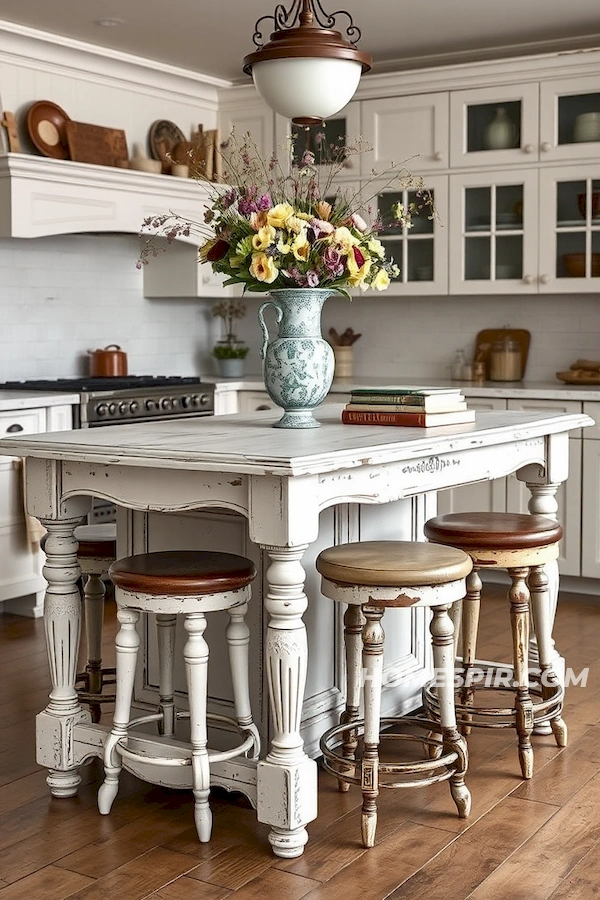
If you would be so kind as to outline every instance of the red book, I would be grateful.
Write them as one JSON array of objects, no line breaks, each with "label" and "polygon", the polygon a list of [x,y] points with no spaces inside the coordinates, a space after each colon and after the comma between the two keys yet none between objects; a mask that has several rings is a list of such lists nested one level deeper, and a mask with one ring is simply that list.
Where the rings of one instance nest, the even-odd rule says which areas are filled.
[{"label": "red book", "polygon": [[342,420],[343,424],[366,425],[384,425],[414,427],[433,427],[437,425],[466,424],[475,422],[475,411],[469,409],[452,412],[442,413],[408,412],[379,412],[359,411],[344,409],[342,413]]}]

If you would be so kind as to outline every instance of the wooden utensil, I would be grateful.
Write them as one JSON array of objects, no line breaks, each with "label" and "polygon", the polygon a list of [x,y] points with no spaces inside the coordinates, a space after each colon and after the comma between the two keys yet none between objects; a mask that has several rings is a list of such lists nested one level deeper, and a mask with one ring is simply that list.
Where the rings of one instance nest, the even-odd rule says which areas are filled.
[{"label": "wooden utensil", "polygon": [[474,362],[483,362],[485,366],[485,379],[488,380],[490,373],[490,355],[493,344],[506,338],[516,341],[519,345],[521,353],[521,378],[524,377],[527,361],[531,336],[529,330],[521,329],[499,328],[501,329],[484,329],[477,334],[473,359]]},{"label": "wooden utensil", "polygon": [[124,130],[103,127],[79,122],[67,121],[65,127],[70,156],[73,161],[102,165],[115,166],[128,159],[127,144]]}]

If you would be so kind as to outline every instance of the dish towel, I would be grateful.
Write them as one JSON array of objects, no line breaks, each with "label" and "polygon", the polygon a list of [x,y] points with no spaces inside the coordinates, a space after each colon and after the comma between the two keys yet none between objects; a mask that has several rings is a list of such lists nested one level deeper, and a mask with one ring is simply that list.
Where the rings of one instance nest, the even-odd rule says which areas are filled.
[{"label": "dish towel", "polygon": [[40,543],[43,537],[46,533],[46,529],[38,519],[32,516],[27,513],[26,483],[25,474],[25,461],[22,457],[14,460],[13,466],[18,470],[21,481],[23,500],[23,507],[27,538],[30,549],[32,553],[37,552],[40,547]]}]

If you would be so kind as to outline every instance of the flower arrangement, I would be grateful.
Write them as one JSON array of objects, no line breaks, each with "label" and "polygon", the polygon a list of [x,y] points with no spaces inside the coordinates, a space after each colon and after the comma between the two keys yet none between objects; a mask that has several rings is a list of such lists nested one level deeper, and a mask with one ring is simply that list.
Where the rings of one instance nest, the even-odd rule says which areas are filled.
[{"label": "flower arrangement", "polygon": [[[293,146],[286,166],[282,167],[276,156],[266,163],[248,134],[240,143],[233,132],[229,139],[230,152],[224,167],[223,181],[230,187],[212,184],[212,202],[206,206],[202,222],[192,222],[171,214],[151,217],[144,222],[145,231],[165,236],[169,242],[180,236],[198,235],[200,262],[210,264],[214,272],[226,275],[225,285],[242,284],[247,291],[262,292],[280,288],[299,287],[331,288],[346,294],[349,288],[384,290],[400,272],[393,260],[387,258],[378,234],[385,227],[410,227],[412,214],[425,208],[430,218],[435,216],[432,198],[422,181],[404,168],[394,166],[382,173],[374,172],[359,191],[337,186],[335,180],[351,156],[365,152],[365,145],[325,147],[327,167],[318,167],[314,152],[307,150],[300,156],[298,164],[293,165]],[[393,223],[384,223],[378,213],[372,218],[371,205],[378,193],[392,187],[398,191],[410,188],[418,199],[406,208],[399,202],[391,207]],[[157,253],[151,238],[146,241],[138,266]]]},{"label": "flower arrangement", "polygon": [[246,313],[246,304],[240,299],[226,299],[214,304],[212,310],[212,316],[221,318],[224,334],[224,338],[215,345],[211,354],[218,359],[245,359],[249,351],[249,347],[240,344],[234,331],[234,321],[243,318]]}]

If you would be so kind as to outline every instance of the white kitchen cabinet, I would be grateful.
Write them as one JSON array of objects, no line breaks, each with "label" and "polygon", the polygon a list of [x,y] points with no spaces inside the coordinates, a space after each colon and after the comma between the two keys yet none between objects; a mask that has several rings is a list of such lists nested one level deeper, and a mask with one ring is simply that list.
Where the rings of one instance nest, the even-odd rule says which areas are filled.
[{"label": "white kitchen cabinet", "polygon": [[[418,206],[423,203],[423,194],[414,188],[398,190],[381,183],[377,197],[377,214],[385,226],[378,236],[386,250],[386,256],[394,260],[400,271],[398,276],[394,278],[385,293],[389,295],[411,295],[415,293],[436,295],[448,293],[448,243],[445,225],[448,220],[448,180],[446,176],[430,176],[425,179],[426,188],[431,194],[436,212],[434,216],[428,204],[413,214],[411,227],[400,227],[388,223],[392,222],[391,207],[400,202],[407,210],[413,202]],[[373,193],[379,189],[376,181],[373,186]],[[377,291],[368,291],[368,295],[377,296]]]},{"label": "white kitchen cabinet", "polygon": [[227,167],[228,154],[232,146],[231,135],[234,131],[238,143],[243,143],[245,136],[249,134],[261,159],[268,161],[274,153],[274,129],[273,112],[262,100],[252,84],[245,89],[239,89],[231,98],[226,91],[220,93],[219,112],[218,116],[221,144],[219,151],[223,158],[223,167]]},{"label": "white kitchen cabinet", "polygon": [[[522,84],[510,84],[453,91],[450,95],[450,163],[453,168],[483,166],[504,167],[512,163],[533,162],[539,158],[539,83],[533,82]],[[508,124],[506,146],[498,146],[498,141],[494,139],[493,128],[500,114]]]},{"label": "white kitchen cabinet", "polygon": [[[290,120],[278,115],[275,116],[275,148],[277,157],[282,163],[290,157],[290,149],[295,166],[299,164],[305,150],[313,152],[318,167],[320,184],[324,184],[332,174],[332,166],[326,162],[333,156],[339,159],[342,148],[358,146],[361,136],[361,103],[352,100],[349,104],[321,125],[307,127],[293,126]],[[355,179],[365,173],[363,167],[364,154],[357,155],[351,152],[345,159],[342,167],[335,166],[337,183]]]},{"label": "white kitchen cabinet", "polygon": [[266,391],[240,391],[238,397],[238,410],[242,413],[256,411],[275,409],[279,409]]},{"label": "white kitchen cabinet", "polygon": [[540,169],[539,234],[539,289],[541,293],[566,291],[573,293],[600,291],[600,209],[597,205],[600,194],[600,165],[596,163],[567,166],[553,166]]},{"label": "white kitchen cabinet", "polygon": [[192,246],[186,243],[175,242],[168,244],[164,239],[156,239],[155,243],[159,248],[159,255],[155,258],[151,258],[143,268],[143,295],[147,298],[214,298],[234,295],[234,286],[223,286],[226,276],[214,272],[209,264],[199,263],[197,246]]},{"label": "white kitchen cabinet", "polygon": [[[317,757],[319,738],[326,729],[337,723],[345,700],[344,688],[343,613],[340,607],[322,596],[315,561],[320,550],[335,543],[361,539],[412,539],[418,522],[425,518],[425,497],[373,507],[344,504],[321,513],[318,540],[309,547],[302,560],[306,576],[305,590],[310,600],[304,619],[308,628],[309,663],[301,730],[307,753]],[[250,652],[250,683],[253,714],[263,737],[269,734],[268,707],[260,702],[267,697],[266,678],[262,665],[264,625],[263,593],[266,588],[265,573],[270,561],[260,547],[249,540],[246,518],[230,512],[212,511],[183,514],[131,513],[134,552],[163,549],[217,549],[246,555],[256,563],[258,574],[253,586],[247,621],[251,631]],[[386,635],[383,712],[389,715],[415,709],[420,703],[421,686],[430,676],[431,664],[424,611],[393,610],[386,613]],[[224,635],[228,615],[219,613],[211,617],[206,634],[210,649],[209,674],[209,712],[231,715],[232,698],[228,659]],[[158,666],[155,629],[151,617],[143,634],[142,663],[137,670],[136,701],[155,702],[158,682]],[[185,697],[186,685],[182,653],[176,652],[175,689],[180,698]],[[219,747],[218,736],[212,735],[211,746]],[[178,633],[177,641],[184,641],[184,633]]]},{"label": "white kitchen cabinet", "polygon": [[597,159],[600,153],[600,125],[590,129],[587,119],[579,117],[589,117],[590,112],[600,118],[600,83],[597,74],[589,76],[578,76],[542,81],[540,85],[540,144],[542,160],[550,162],[557,161],[570,161],[578,159]]},{"label": "white kitchen cabinet", "polygon": [[[46,583],[41,573],[44,557],[39,548],[33,550],[29,542],[26,526],[22,480],[22,461],[18,458],[0,457],[0,610],[33,617],[40,617],[43,613]],[[35,434],[72,428],[71,405],[65,405],[0,411],[0,438],[16,434]]]},{"label": "white kitchen cabinet", "polygon": [[583,448],[582,533],[582,555],[581,576],[599,579],[600,575],[600,402],[587,402],[583,404],[583,411],[594,419],[597,425],[584,429],[582,442]]},{"label": "white kitchen cabinet", "polygon": [[486,171],[450,175],[449,224],[449,288],[451,294],[473,294],[536,293],[538,288],[538,174],[534,169],[525,171],[507,170],[490,172]]},{"label": "white kitchen cabinet", "polygon": [[419,174],[445,170],[449,168],[449,95],[446,91],[408,96],[389,97],[362,101],[362,134],[371,150],[364,155],[363,174],[368,177],[372,170],[381,172],[395,166],[399,168],[405,166],[411,171]]}]

